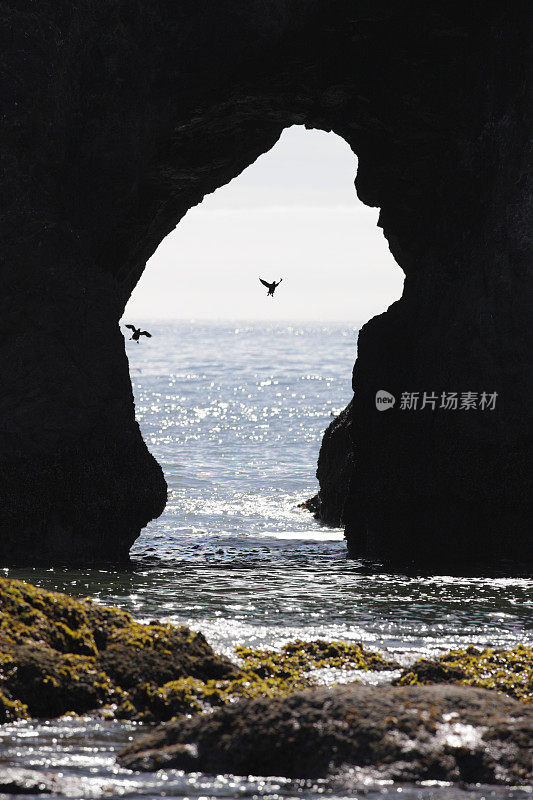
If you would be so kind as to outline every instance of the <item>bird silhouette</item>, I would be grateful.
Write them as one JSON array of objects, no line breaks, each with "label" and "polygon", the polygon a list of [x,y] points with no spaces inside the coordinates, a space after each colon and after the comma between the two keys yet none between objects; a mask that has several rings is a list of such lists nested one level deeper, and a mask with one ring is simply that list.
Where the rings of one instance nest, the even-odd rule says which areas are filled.
[{"label": "bird silhouette", "polygon": [[133,340],[139,343],[139,338],[143,335],[151,338],[151,334],[147,331],[143,331],[139,328],[136,328],[134,325],[128,324],[124,327],[131,329],[133,333],[130,340]]},{"label": "bird silhouette", "polygon": [[259,278],[260,282],[268,289],[267,296],[274,296],[274,292],[277,287],[281,282],[283,280],[281,277],[280,281],[270,283],[261,278]]}]

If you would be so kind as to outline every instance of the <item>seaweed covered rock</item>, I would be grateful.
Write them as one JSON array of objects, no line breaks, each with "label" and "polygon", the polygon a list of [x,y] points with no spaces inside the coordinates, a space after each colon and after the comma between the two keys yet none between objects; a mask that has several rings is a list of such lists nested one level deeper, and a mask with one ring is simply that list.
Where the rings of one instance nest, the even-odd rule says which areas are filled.
[{"label": "seaweed covered rock", "polygon": [[320,668],[333,668],[340,669],[382,671],[398,669],[400,665],[394,660],[385,658],[376,652],[366,649],[362,643],[350,643],[343,641],[336,641],[316,640],[310,641],[294,640],[284,645],[279,653],[272,650],[255,650],[247,648],[237,648],[236,653],[244,659],[248,670],[252,669],[269,672],[273,674],[288,674]]},{"label": "seaweed covered rock", "polygon": [[83,713],[112,702],[119,702],[126,699],[118,686],[113,685],[109,678],[99,667],[97,659],[93,657],[70,654],[63,654],[45,645],[32,644],[16,646],[12,649],[12,661],[8,669],[3,672],[3,683],[6,691],[19,700],[33,717],[55,717],[70,711]]},{"label": "seaweed covered rock", "polygon": [[136,621],[127,613],[115,608],[106,608],[88,599],[77,599],[61,593],[46,591],[16,580],[0,579],[0,719],[4,721],[30,715],[48,717],[71,711],[81,713],[113,704],[119,716],[151,716],[149,696],[165,683],[182,679],[209,680],[234,676],[238,670],[226,658],[216,655],[203,636],[187,628],[154,622],[143,624]]},{"label": "seaweed covered rock", "polygon": [[121,753],[119,760],[122,766],[137,770],[168,768],[219,773],[317,777],[344,766],[372,768],[377,777],[396,781],[435,780],[494,783],[527,784],[533,777],[530,742],[533,731],[533,708],[487,690],[451,686],[413,687],[352,686],[309,690],[278,699],[246,699],[216,710],[213,714],[182,718],[160,726],[147,736],[137,739]]},{"label": "seaweed covered rock", "polygon": [[171,681],[158,688],[148,687],[146,683],[139,689],[134,690],[139,705],[146,708],[153,718],[163,721],[186,712],[200,712],[236,701],[241,698],[281,698],[295,691],[316,686],[319,681],[318,671],[326,669],[338,671],[329,675],[330,682],[344,682],[342,671],[389,671],[399,669],[399,664],[365,648],[361,643],[331,642],[320,640],[307,642],[296,640],[286,644],[279,650],[236,647],[235,651],[240,663],[237,673],[227,678],[204,680],[185,678]]},{"label": "seaweed covered rock", "polygon": [[435,660],[420,659],[404,671],[396,683],[403,686],[445,682],[452,682],[467,686],[492,689],[527,703],[533,702],[533,648],[521,645],[509,650],[497,649],[486,649],[480,650],[472,646],[448,652]]},{"label": "seaweed covered rock", "polygon": [[422,658],[418,660],[409,669],[404,671],[395,684],[400,685],[431,684],[436,683],[452,683],[461,681],[467,676],[461,668],[446,664],[438,660]]},{"label": "seaweed covered rock", "polygon": [[385,671],[399,669],[399,664],[365,648],[362,643],[349,643],[342,641],[327,641],[321,640],[309,641],[295,640],[284,645],[280,651],[237,647],[235,652],[242,660],[242,671],[237,681],[232,681],[228,689],[238,695],[249,697],[265,696],[270,697],[282,696],[298,689],[303,689],[316,685],[316,671],[321,669],[375,671]]},{"label": "seaweed covered rock", "polygon": [[[20,700],[13,700],[8,697],[0,690],[0,723],[9,722],[17,719],[21,719],[28,716],[27,707]],[[0,658],[3,662],[3,659],[0,655]]]},{"label": "seaweed covered rock", "polygon": [[279,651],[236,647],[239,665],[215,653],[202,635],[183,626],[177,627],[155,621],[142,625],[121,609],[103,607],[89,599],[77,599],[62,593],[46,591],[21,581],[0,579],[0,722],[30,716],[51,717],[70,712],[83,713],[100,709],[107,715],[148,720],[165,721],[179,714],[200,712],[246,697],[278,697],[316,685],[316,670],[324,668],[377,671],[398,669],[399,665],[358,644],[317,640],[312,642],[295,641],[287,644]]}]

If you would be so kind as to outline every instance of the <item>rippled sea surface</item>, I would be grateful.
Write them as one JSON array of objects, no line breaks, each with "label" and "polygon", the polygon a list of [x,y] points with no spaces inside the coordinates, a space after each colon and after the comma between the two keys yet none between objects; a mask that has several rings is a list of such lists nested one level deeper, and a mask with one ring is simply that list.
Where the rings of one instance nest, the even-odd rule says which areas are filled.
[{"label": "rippled sea surface", "polygon": [[[148,445],[165,470],[170,499],[164,515],[145,529],[133,549],[131,570],[70,570],[6,569],[4,574],[125,608],[141,619],[161,618],[202,630],[216,649],[231,655],[236,644],[275,646],[294,638],[322,637],[361,641],[406,663],[420,656],[472,643],[483,647],[533,643],[532,579],[504,577],[405,576],[385,573],[378,567],[347,559],[342,531],[322,526],[297,505],[316,492],[315,468],[322,432],[351,398],[351,372],[356,353],[356,327],[344,325],[241,323],[144,323],[154,337],[127,344],[138,419]],[[360,785],[349,773],[333,780],[315,782],[191,775],[175,772],[137,775],[115,767],[115,752],[140,729],[133,724],[89,720],[57,720],[39,725],[32,722],[0,727],[0,767],[19,766],[57,777],[58,795],[76,798],[108,797],[227,798],[400,798],[412,800],[496,799],[533,797],[526,789],[475,787],[465,790],[443,785]]]}]

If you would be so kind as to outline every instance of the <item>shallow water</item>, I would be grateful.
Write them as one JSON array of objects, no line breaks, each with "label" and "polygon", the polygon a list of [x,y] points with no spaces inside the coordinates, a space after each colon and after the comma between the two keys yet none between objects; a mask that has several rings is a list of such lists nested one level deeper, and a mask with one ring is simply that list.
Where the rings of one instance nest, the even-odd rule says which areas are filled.
[{"label": "shallow water", "polygon": [[[323,430],[351,398],[350,378],[356,350],[356,330],[350,326],[180,323],[145,323],[154,338],[127,345],[139,421],[149,447],[163,467],[169,486],[169,502],[164,515],[145,529],[132,550],[131,570],[8,569],[5,574],[126,608],[142,619],[162,618],[203,631],[216,649],[232,654],[235,644],[274,646],[290,639],[322,637],[361,641],[406,663],[421,655],[468,644],[502,646],[533,642],[532,579],[504,577],[406,576],[387,573],[361,562],[347,560],[341,531],[320,525],[297,504],[316,492],[316,460]],[[114,753],[137,728],[123,724],[86,720],[81,731],[73,721],[55,721],[42,726],[26,723],[0,728],[0,766],[17,764],[64,774],[68,796],[181,797],[372,797],[446,800],[463,796],[458,788],[384,785],[372,789],[365,776],[346,774],[336,781],[308,782],[180,775],[135,776],[114,766]],[[491,788],[468,793],[468,798],[524,797],[526,791]]]}]

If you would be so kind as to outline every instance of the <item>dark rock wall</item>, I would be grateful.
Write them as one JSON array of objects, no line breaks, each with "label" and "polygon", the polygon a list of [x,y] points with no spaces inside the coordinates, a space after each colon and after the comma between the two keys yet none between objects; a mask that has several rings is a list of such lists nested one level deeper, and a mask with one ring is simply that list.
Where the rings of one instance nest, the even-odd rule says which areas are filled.
[{"label": "dark rock wall", "polygon": [[355,464],[354,447],[351,436],[351,427],[352,401],[330,424],[325,431],[320,449],[316,476],[319,482],[320,490],[314,505],[315,516],[326,524],[335,527],[341,527],[344,523],[344,507],[348,498],[352,479],[355,475]]},{"label": "dark rock wall", "polygon": [[[166,487],[162,472],[145,447],[137,426],[118,318],[149,257],[191,206],[239,173],[275,143],[284,127],[297,123],[334,131],[344,137],[360,158],[356,188],[363,202],[381,207],[380,223],[407,278],[403,298],[361,331],[350,419],[357,463],[345,511],[350,552],[393,555],[398,540],[417,558],[423,548],[451,535],[467,548],[478,548],[482,531],[480,511],[497,511],[518,551],[524,549],[525,480],[526,250],[525,119],[526,109],[527,3],[312,0],[155,0],[149,4],[127,0],[41,0],[8,0],[0,3],[2,34],[2,216],[3,266],[0,274],[3,330],[0,366],[3,411],[0,430],[0,554],[3,560],[76,562],[123,558],[142,527],[165,507]],[[375,412],[374,393],[381,388],[391,391],[499,391],[497,410],[492,413]]]},{"label": "dark rock wall", "polygon": [[[530,256],[531,244],[526,222],[528,214],[525,75],[522,68],[528,54],[519,19],[526,19],[524,6],[515,3],[505,10],[487,6],[461,30],[450,25],[453,16],[422,45],[427,60],[418,61],[419,95],[410,97],[398,87],[398,100],[409,108],[404,120],[397,109],[393,149],[403,149],[392,162],[389,149],[380,168],[388,170],[381,184],[373,146],[368,157],[359,146],[360,166],[356,185],[362,200],[381,206],[380,220],[393,252],[406,274],[403,297],[388,310],[365,325],[360,334],[353,382],[355,394],[350,419],[356,466],[343,512],[350,553],[439,567],[483,560],[531,562],[531,509],[529,493],[531,413],[529,403],[531,335],[527,321],[531,302]],[[495,411],[400,410],[399,403],[403,391],[424,392],[498,392]],[[375,392],[383,388],[397,396],[396,407],[386,412],[375,411]],[[406,119],[417,109],[418,131],[406,129]],[[418,52],[413,42],[408,55]]]}]

